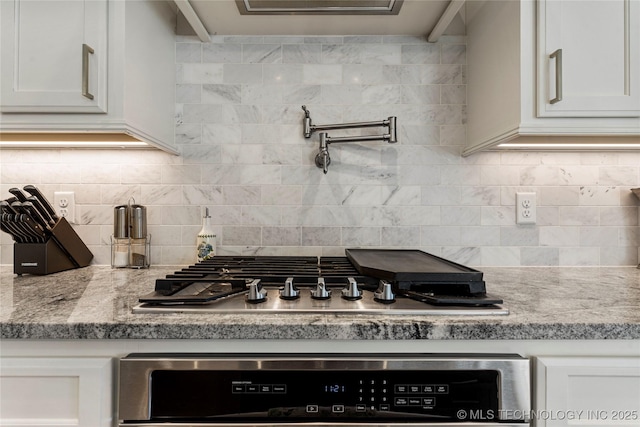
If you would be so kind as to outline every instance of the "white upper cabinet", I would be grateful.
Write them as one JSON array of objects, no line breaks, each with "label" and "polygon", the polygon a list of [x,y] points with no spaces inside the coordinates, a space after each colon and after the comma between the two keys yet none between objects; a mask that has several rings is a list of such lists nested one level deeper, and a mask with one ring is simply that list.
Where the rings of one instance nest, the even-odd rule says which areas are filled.
[{"label": "white upper cabinet", "polygon": [[579,1],[546,0],[538,2],[537,16],[538,20],[537,54],[538,80],[538,117],[635,117],[640,115],[640,2],[635,0]]},{"label": "white upper cabinet", "polygon": [[103,113],[107,111],[107,0],[75,1],[51,1],[36,0],[32,1],[0,1],[2,22],[2,65],[0,111],[4,112]]},{"label": "white upper cabinet", "polygon": [[0,0],[1,71],[0,80],[0,134],[80,134],[87,140],[116,134],[114,139],[120,141],[122,136],[140,141],[175,154],[174,131],[175,99],[175,12],[169,2],[152,0]]},{"label": "white upper cabinet", "polygon": [[619,144],[640,143],[640,2],[636,0],[603,0],[585,1],[563,0],[489,0],[477,2],[467,2],[467,37],[468,145],[462,155],[493,148],[514,148],[513,143],[526,144],[532,148],[549,148],[549,143],[562,144],[564,149],[571,149],[585,143],[613,149]]}]

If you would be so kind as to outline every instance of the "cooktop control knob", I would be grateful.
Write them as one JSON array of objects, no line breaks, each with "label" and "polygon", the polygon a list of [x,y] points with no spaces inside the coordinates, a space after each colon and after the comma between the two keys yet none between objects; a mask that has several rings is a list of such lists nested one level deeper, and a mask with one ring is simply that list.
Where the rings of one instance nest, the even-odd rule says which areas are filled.
[{"label": "cooktop control knob", "polygon": [[342,289],[342,298],[346,300],[353,301],[358,300],[362,298],[362,291],[358,288],[358,284],[356,280],[352,277],[347,277],[348,283],[346,288]]},{"label": "cooktop control knob", "polygon": [[267,294],[267,290],[263,288],[260,283],[260,279],[255,279],[248,285],[249,291],[246,297],[246,302],[251,303],[256,303],[254,304],[260,303],[266,301]]},{"label": "cooktop control knob", "polygon": [[284,300],[292,300],[296,299],[300,297],[300,292],[293,284],[293,278],[289,276],[286,280],[283,288],[280,289],[280,298]]},{"label": "cooktop control knob", "polygon": [[324,300],[329,299],[331,296],[331,291],[327,290],[324,278],[318,278],[318,282],[316,288],[313,290],[311,290],[311,296],[313,299],[317,299]]},{"label": "cooktop control knob", "polygon": [[374,293],[374,300],[381,303],[386,304],[390,304],[395,302],[395,295],[393,292],[392,287],[390,283],[380,279],[379,287]]}]

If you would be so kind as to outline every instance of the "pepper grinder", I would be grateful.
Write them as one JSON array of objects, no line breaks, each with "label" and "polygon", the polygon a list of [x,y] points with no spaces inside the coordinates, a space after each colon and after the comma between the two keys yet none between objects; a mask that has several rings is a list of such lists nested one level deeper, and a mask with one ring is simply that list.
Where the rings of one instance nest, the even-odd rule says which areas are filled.
[{"label": "pepper grinder", "polygon": [[146,207],[135,204],[129,206],[130,246],[129,266],[133,268],[144,268],[149,267],[150,237],[147,233],[147,226]]},{"label": "pepper grinder", "polygon": [[129,236],[129,220],[128,205],[121,205],[114,208],[114,230],[112,238],[112,252],[111,263],[112,267],[127,267],[129,264],[130,253]]}]

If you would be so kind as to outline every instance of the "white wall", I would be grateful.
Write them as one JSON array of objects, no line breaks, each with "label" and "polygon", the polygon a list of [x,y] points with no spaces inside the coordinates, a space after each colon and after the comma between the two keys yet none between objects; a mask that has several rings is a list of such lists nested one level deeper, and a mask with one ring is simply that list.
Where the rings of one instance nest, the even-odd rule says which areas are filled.
[{"label": "white wall", "polygon": [[[178,157],[154,151],[84,151],[80,150],[8,151],[1,152],[1,195],[8,197],[7,188],[31,183],[40,186],[51,199],[55,190],[75,190],[81,226],[76,227],[101,264],[109,264],[109,237],[112,232],[113,207],[132,198],[147,206],[152,237],[152,264],[191,264],[195,258],[194,244],[203,206],[209,206],[218,235],[219,254],[342,255],[345,247],[415,247],[468,265],[636,265],[638,260],[638,207],[629,189],[639,185],[640,153],[482,153],[463,159],[459,154],[465,142],[465,38],[449,36],[434,45],[413,37],[261,37],[214,37],[212,44],[202,44],[188,37],[177,38],[176,138],[183,155]],[[383,143],[337,144],[330,147],[332,163],[326,176],[313,164],[318,142],[317,134],[307,141],[302,135],[303,104],[308,107],[315,124],[357,121],[376,121],[397,115],[400,141],[395,146]],[[538,225],[515,226],[515,191],[536,191],[538,204]],[[11,239],[3,232],[1,263],[12,263]],[[345,134],[331,130],[332,136]]]}]

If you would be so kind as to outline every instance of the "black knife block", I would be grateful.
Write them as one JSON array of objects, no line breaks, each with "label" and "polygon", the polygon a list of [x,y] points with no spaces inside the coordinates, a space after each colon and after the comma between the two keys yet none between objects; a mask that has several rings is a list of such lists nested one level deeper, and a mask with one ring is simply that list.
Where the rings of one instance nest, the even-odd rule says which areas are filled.
[{"label": "black knife block", "polygon": [[36,275],[44,275],[66,270],[88,266],[92,259],[93,255],[65,218],[60,218],[52,228],[48,240],[44,243],[14,243],[14,273],[20,275],[26,273]]}]

